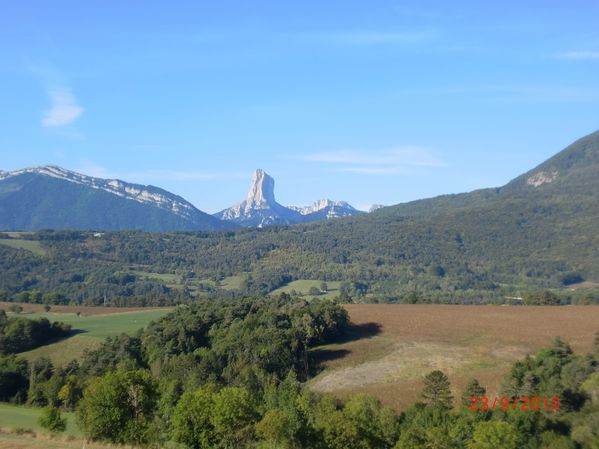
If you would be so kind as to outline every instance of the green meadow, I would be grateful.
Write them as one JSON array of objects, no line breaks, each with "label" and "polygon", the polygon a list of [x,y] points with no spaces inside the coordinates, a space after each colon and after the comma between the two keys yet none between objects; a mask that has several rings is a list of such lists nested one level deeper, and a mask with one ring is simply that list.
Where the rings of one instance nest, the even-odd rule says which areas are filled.
[{"label": "green meadow", "polygon": [[13,238],[9,239],[0,239],[0,245],[8,246],[12,248],[26,250],[38,255],[42,256],[46,254],[45,250],[44,250],[39,241],[32,240],[18,239]]},{"label": "green meadow", "polygon": [[[0,428],[9,429],[22,429],[31,430],[35,432],[46,433],[46,431],[39,425],[37,421],[43,409],[39,408],[20,406],[4,403],[0,403]],[[67,419],[67,426],[65,434],[70,436],[81,437],[82,433],[78,427],[73,413],[66,412],[62,412],[62,417]]]},{"label": "green meadow", "polygon": [[96,348],[106,337],[113,337],[123,333],[133,334],[138,330],[144,328],[152,321],[160,318],[168,313],[171,309],[153,310],[117,313],[102,315],[78,316],[73,313],[57,313],[47,312],[25,314],[21,316],[34,319],[44,317],[51,321],[60,321],[71,325],[74,331],[74,335],[66,339],[19,354],[29,360],[33,360],[40,357],[49,357],[55,365],[63,365],[74,359],[80,358],[86,350]]},{"label": "green meadow", "polygon": [[[295,280],[271,292],[270,295],[277,295],[281,293],[290,293],[294,291],[303,295],[309,296],[309,290],[313,287],[320,289],[320,286],[323,280]],[[320,297],[334,298],[339,295],[340,282],[336,281],[327,282],[327,293],[320,295]]]}]

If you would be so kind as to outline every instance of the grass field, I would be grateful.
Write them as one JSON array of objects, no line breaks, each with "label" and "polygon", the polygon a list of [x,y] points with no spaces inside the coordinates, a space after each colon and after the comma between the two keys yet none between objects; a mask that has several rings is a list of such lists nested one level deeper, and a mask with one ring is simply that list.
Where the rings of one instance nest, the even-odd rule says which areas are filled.
[{"label": "grass field", "polygon": [[[27,434],[18,434],[14,432],[6,431],[8,432],[0,431],[0,449],[106,449],[115,448],[118,446],[96,444],[98,443],[90,443],[84,440],[71,437],[60,436],[52,436],[45,434],[38,434],[34,436]],[[117,447],[120,449],[127,449],[122,445]]]},{"label": "grass field", "polygon": [[[185,284],[181,282],[181,276],[176,274],[166,273],[157,273],[136,269],[132,269],[126,272],[139,277],[160,281],[170,288],[182,289],[186,286],[190,290],[197,296],[201,296],[203,295],[199,288],[199,284],[204,284],[214,286],[214,281],[207,279],[191,278],[186,280]],[[226,290],[235,290],[239,289],[246,276],[245,274],[241,274],[223,278],[220,282],[220,287]]]},{"label": "grass field", "polygon": [[[37,421],[43,409],[0,403],[0,428],[11,429],[21,428],[43,433],[46,431],[40,427]],[[64,434],[71,436],[81,437],[82,434],[76,423],[75,417],[73,413],[62,412],[62,416],[67,419],[67,427]]]},{"label": "grass field", "polygon": [[0,239],[0,244],[3,245],[18,249],[22,249],[30,251],[38,255],[45,255],[45,251],[41,245],[39,241],[20,239],[10,238],[12,239]]},{"label": "grass field", "polygon": [[[51,305],[51,314],[74,314],[79,313],[83,316],[103,315],[116,314],[121,314],[127,312],[143,312],[164,310],[168,311],[170,308],[131,307],[104,307],[82,306],[60,305]],[[11,302],[0,302],[0,309],[8,311],[11,306],[16,304],[22,307],[24,315],[34,312],[44,312],[44,304],[13,303]]]},{"label": "grass field", "polygon": [[[142,328],[146,327],[150,322],[164,316],[172,309],[127,311],[118,313],[113,312],[105,315],[84,315],[78,316],[73,313],[55,313],[52,309],[49,313],[43,312],[34,312],[21,315],[30,318],[46,317],[51,321],[59,321],[71,324],[73,329],[80,332],[68,338],[55,343],[49,344],[21,354],[25,359],[32,360],[41,357],[49,357],[55,365],[61,366],[74,359],[80,358],[86,350],[96,348],[106,337],[113,337],[123,333],[133,333]],[[96,308],[101,310],[104,308]]]},{"label": "grass field", "polygon": [[242,274],[241,275],[237,275],[226,277],[220,282],[220,287],[224,289],[230,290],[239,289],[241,286],[241,284],[246,277],[246,275]]},{"label": "grass field", "polygon": [[555,336],[559,336],[569,342],[575,351],[583,353],[591,350],[594,333],[599,330],[599,306],[537,307],[497,306],[393,305],[355,305],[345,306],[355,327],[347,342],[317,348],[315,352],[326,369],[309,383],[314,390],[333,393],[343,396],[349,393],[363,392],[373,394],[384,403],[401,410],[417,401],[422,387],[422,376],[435,369],[441,369],[447,373],[452,384],[454,396],[459,397],[462,389],[470,379],[476,378],[489,389],[490,396],[498,393],[502,380],[513,362],[550,344]]},{"label": "grass field", "polygon": [[127,273],[133,274],[140,277],[151,279],[155,279],[165,283],[172,284],[178,284],[180,280],[180,276],[175,274],[165,273],[155,273],[151,272],[137,271],[134,270]]},{"label": "grass field", "polygon": [[[270,295],[276,295],[282,293],[291,293],[293,290],[304,295],[308,295],[310,288],[315,287],[319,289],[322,282],[321,280],[297,280],[292,282],[271,292]],[[328,289],[326,293],[319,297],[326,298],[324,297],[332,298],[337,297],[339,293],[340,282],[332,281],[327,283]]]}]

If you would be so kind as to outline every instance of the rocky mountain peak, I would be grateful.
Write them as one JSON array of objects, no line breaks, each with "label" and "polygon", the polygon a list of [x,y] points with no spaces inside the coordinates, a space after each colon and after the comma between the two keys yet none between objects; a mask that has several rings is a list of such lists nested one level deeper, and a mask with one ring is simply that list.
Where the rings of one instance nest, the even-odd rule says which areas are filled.
[{"label": "rocky mountain peak", "polygon": [[286,225],[354,215],[362,213],[343,201],[333,201],[326,199],[320,200],[307,207],[300,207],[294,206],[286,207],[276,202],[274,192],[275,181],[263,169],[257,169],[254,173],[247,199],[213,215],[219,219],[234,222],[243,226],[256,227],[271,225]]},{"label": "rocky mountain peak", "polygon": [[274,186],[275,182],[273,178],[268,175],[263,169],[256,169],[253,175],[252,181],[247,198],[247,203],[252,205],[271,204],[276,203],[274,193]]}]

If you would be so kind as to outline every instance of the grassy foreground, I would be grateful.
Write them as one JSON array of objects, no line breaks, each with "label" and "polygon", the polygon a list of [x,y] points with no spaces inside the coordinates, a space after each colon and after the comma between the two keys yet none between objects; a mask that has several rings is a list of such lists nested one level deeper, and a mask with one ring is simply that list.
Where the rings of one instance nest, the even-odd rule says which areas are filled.
[{"label": "grassy foreground", "polygon": [[97,443],[90,443],[80,438],[76,438],[71,436],[53,436],[46,434],[17,433],[9,429],[0,429],[0,449],[93,449],[108,449],[113,448],[126,449],[130,446],[121,446],[105,445]]},{"label": "grassy foreground", "polygon": [[[40,427],[37,421],[42,412],[41,408],[18,406],[4,403],[0,403],[0,428],[7,429],[24,429],[33,431],[37,433],[46,433],[47,431]],[[62,416],[67,419],[67,427],[64,433],[67,436],[82,437],[83,434],[76,424],[74,413],[63,412]]]}]

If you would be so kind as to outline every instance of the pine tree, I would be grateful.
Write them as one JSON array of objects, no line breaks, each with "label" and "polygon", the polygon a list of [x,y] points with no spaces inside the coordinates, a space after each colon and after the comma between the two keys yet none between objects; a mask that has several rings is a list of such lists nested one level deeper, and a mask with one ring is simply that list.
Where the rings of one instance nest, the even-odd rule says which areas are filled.
[{"label": "pine tree", "polygon": [[430,405],[443,407],[448,409],[452,408],[452,396],[450,390],[450,384],[447,376],[442,371],[436,370],[428,374],[424,379],[424,387],[422,392],[422,396],[426,403]]},{"label": "pine tree", "polygon": [[477,379],[472,379],[466,386],[462,395],[462,406],[469,408],[471,403],[471,398],[475,397],[479,398],[486,395],[486,388],[480,385]]}]

